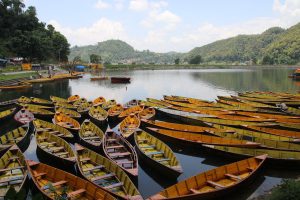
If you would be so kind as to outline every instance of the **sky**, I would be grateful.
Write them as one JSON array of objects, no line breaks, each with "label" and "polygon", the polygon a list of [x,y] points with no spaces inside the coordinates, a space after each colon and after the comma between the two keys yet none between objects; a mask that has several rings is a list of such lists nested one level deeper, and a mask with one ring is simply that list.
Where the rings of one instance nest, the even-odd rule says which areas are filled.
[{"label": "sky", "polygon": [[36,6],[38,17],[42,22],[53,25],[56,29],[66,36],[71,46],[95,45],[99,42],[111,39],[119,39],[124,41],[131,45],[138,50],[148,50],[158,52],[167,52],[171,51],[186,52],[196,47],[205,45],[218,40],[227,38],[242,34],[257,34],[261,33],[270,27],[279,26],[283,28],[287,28],[300,22],[300,0],[24,0],[26,6]]}]

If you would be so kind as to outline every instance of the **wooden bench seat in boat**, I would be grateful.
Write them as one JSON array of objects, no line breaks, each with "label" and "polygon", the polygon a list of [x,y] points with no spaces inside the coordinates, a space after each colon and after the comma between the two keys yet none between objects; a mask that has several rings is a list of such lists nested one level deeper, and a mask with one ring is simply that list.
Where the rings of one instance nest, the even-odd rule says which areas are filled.
[{"label": "wooden bench seat in boat", "polygon": [[150,145],[148,146],[140,146],[140,148],[145,149],[152,149],[156,146],[154,145]]},{"label": "wooden bench seat in boat", "polygon": [[151,155],[164,154],[164,152],[158,151],[154,152],[145,153],[147,156]]},{"label": "wooden bench seat in boat", "polygon": [[91,140],[94,139],[99,139],[99,136],[91,136],[85,137],[85,136],[82,138]]},{"label": "wooden bench seat in boat", "polygon": [[25,167],[23,166],[15,166],[17,167],[9,168],[0,169],[0,172],[11,171],[12,170],[21,169]]},{"label": "wooden bench seat in boat", "polygon": [[[67,183],[67,181],[63,180],[61,181],[60,181],[50,184],[54,187],[55,187],[63,185]],[[43,187],[42,188],[43,190],[47,190],[50,189],[49,185],[48,184]]]},{"label": "wooden bench seat in boat", "polygon": [[14,176],[7,177],[4,179],[0,179],[0,184],[12,182],[16,181],[17,182],[21,180],[22,181],[24,177],[23,175],[18,175]]},{"label": "wooden bench seat in boat", "polygon": [[133,164],[133,161],[132,161],[126,160],[128,161],[118,161],[116,162],[120,165],[127,164]]},{"label": "wooden bench seat in boat", "polygon": [[131,155],[131,153],[129,152],[125,152],[121,153],[109,153],[109,156],[112,157],[119,157]]},{"label": "wooden bench seat in boat", "polygon": [[9,158],[10,162],[12,160],[19,159],[19,157],[17,156],[13,156]]},{"label": "wooden bench seat in boat", "polygon": [[123,183],[119,182],[120,183],[117,183],[104,187],[106,189],[110,189],[118,187],[123,186]]},{"label": "wooden bench seat in boat", "polygon": [[69,153],[67,152],[58,152],[60,153],[55,153],[55,155],[59,156],[63,155],[67,155]]},{"label": "wooden bench seat in boat", "polygon": [[55,134],[60,132],[58,131],[53,131],[55,130],[51,131],[48,131],[48,133]]},{"label": "wooden bench seat in boat", "polygon": [[156,160],[158,162],[170,161],[170,159],[168,158],[162,158],[164,159]]},{"label": "wooden bench seat in boat", "polygon": [[118,140],[116,139],[108,139],[105,141],[109,142],[113,142]]},{"label": "wooden bench seat in boat", "polygon": [[67,194],[68,196],[68,198],[70,198],[74,196],[76,196],[85,192],[87,191],[84,189],[79,189],[77,190],[76,190]]},{"label": "wooden bench seat in boat", "polygon": [[208,184],[213,186],[217,188],[223,188],[226,186],[224,186],[212,181],[207,181]]},{"label": "wooden bench seat in boat", "polygon": [[96,166],[89,168],[87,168],[83,169],[83,172],[91,171],[104,168],[104,166],[102,165],[98,165],[100,166]]},{"label": "wooden bench seat in boat", "polygon": [[122,148],[125,146],[121,145],[116,145],[114,146],[108,146],[105,148],[109,149]]},{"label": "wooden bench seat in boat", "polygon": [[242,178],[238,176],[231,174],[225,174],[226,177],[231,178],[237,180],[242,180]]},{"label": "wooden bench seat in boat", "polygon": [[97,181],[97,180],[109,178],[115,176],[113,173],[109,173],[111,174],[107,174],[102,176],[98,176],[91,179],[91,181]]}]

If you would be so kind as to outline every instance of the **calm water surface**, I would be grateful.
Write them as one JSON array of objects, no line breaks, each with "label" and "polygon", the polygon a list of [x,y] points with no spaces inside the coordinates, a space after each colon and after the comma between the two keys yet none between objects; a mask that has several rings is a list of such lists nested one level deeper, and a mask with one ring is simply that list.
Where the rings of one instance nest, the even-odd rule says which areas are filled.
[{"label": "calm water surface", "polygon": [[[130,84],[110,84],[110,81],[102,81],[90,82],[91,74],[86,74],[82,79],[74,80],[63,80],[52,83],[40,84],[35,84],[31,89],[23,91],[17,91],[0,92],[0,101],[2,101],[16,98],[22,95],[39,97],[48,99],[50,95],[65,97],[76,94],[91,100],[99,96],[103,96],[107,99],[116,99],[119,103],[124,103],[132,99],[144,99],[147,97],[160,98],[164,95],[179,95],[199,98],[209,100],[214,100],[219,95],[234,95],[238,92],[249,91],[267,91],[290,92],[294,93],[300,90],[300,84],[289,79],[288,75],[294,71],[294,68],[252,68],[217,69],[177,70],[154,70],[132,71],[118,71],[106,72],[106,76],[129,76],[132,80]],[[206,155],[198,150],[188,149],[182,149],[169,144],[175,152],[183,167],[184,173],[176,179],[180,181],[204,171],[221,165],[228,164],[228,160],[216,157],[210,154]],[[231,197],[234,199],[246,199],[258,196],[271,188],[280,182],[282,178],[294,178],[300,175],[300,171],[281,171],[269,169],[264,171],[263,176],[257,178],[255,182],[240,194]],[[138,188],[142,195],[146,197],[158,192],[162,189],[177,182],[175,181],[169,181],[163,178],[158,174],[152,172],[150,168],[140,163],[138,183]],[[37,159],[36,153],[36,144],[33,137],[31,143],[24,155],[29,159]],[[0,128],[5,125],[1,124]]]}]

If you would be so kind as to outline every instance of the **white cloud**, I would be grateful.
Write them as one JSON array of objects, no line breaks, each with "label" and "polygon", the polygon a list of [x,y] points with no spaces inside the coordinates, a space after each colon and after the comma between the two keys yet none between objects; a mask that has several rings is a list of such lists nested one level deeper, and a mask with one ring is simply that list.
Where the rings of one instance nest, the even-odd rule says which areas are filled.
[{"label": "white cloud", "polygon": [[117,21],[113,21],[105,18],[101,18],[89,27],[83,27],[75,29],[73,28],[63,26],[57,22],[53,20],[49,21],[49,24],[52,24],[57,30],[61,32],[66,36],[68,40],[71,45],[82,45],[95,44],[98,42],[110,39],[116,39],[127,40],[127,35],[122,24],[123,23],[121,23]]},{"label": "white cloud", "polygon": [[107,3],[102,0],[98,0],[96,4],[95,5],[96,8],[99,9],[106,9],[110,7],[111,5]]},{"label": "white cloud", "polygon": [[131,0],[129,4],[129,9],[131,10],[138,11],[142,11],[148,9],[149,4],[147,0]]},{"label": "white cloud", "polygon": [[124,6],[124,0],[114,0],[114,6],[116,10],[119,10],[117,11],[123,10]]},{"label": "white cloud", "polygon": [[287,27],[299,22],[300,20],[300,1],[298,0],[285,0],[284,4],[279,1],[281,0],[274,0],[273,7],[273,11],[279,14],[280,24],[281,26],[286,27]]}]

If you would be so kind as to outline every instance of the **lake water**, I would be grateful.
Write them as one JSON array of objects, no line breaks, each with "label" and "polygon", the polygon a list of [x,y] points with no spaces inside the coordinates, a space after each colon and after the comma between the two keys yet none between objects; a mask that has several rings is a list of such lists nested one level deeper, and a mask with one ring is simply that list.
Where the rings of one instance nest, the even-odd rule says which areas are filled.
[{"label": "lake water", "polygon": [[[252,67],[246,68],[219,69],[172,70],[146,70],[124,71],[112,71],[106,72],[106,76],[126,76],[131,77],[131,84],[111,84],[109,80],[90,82],[91,74],[86,74],[82,79],[74,80],[63,80],[52,83],[40,84],[35,84],[31,89],[23,91],[5,91],[0,92],[0,101],[2,101],[16,98],[22,95],[44,98],[48,99],[50,95],[65,97],[76,94],[91,100],[99,96],[103,96],[107,99],[116,99],[119,103],[124,103],[132,99],[144,99],[148,97],[157,98],[161,99],[163,95],[177,95],[186,96],[210,100],[216,99],[218,95],[234,95],[238,92],[249,91],[268,91],[289,92],[294,93],[300,91],[300,84],[288,78],[288,75],[294,71],[294,68],[281,67],[271,68]],[[183,180],[189,177],[212,168],[228,163],[227,159],[222,159],[210,154],[207,155],[193,149],[181,149],[171,144],[169,144],[175,152],[183,167],[184,173],[178,177],[178,181]],[[294,178],[300,175],[300,171],[281,171],[269,169],[264,171],[263,175],[257,178],[255,182],[240,194],[232,196],[233,199],[247,199],[255,197],[263,193],[271,188],[280,182],[282,178]],[[148,197],[166,187],[176,183],[176,181],[170,181],[153,172],[146,166],[140,163],[138,183],[138,189],[144,197]],[[31,159],[37,159],[35,152],[37,147],[33,138],[31,143],[25,154],[26,158]],[[0,128],[5,125],[1,124]]]}]

